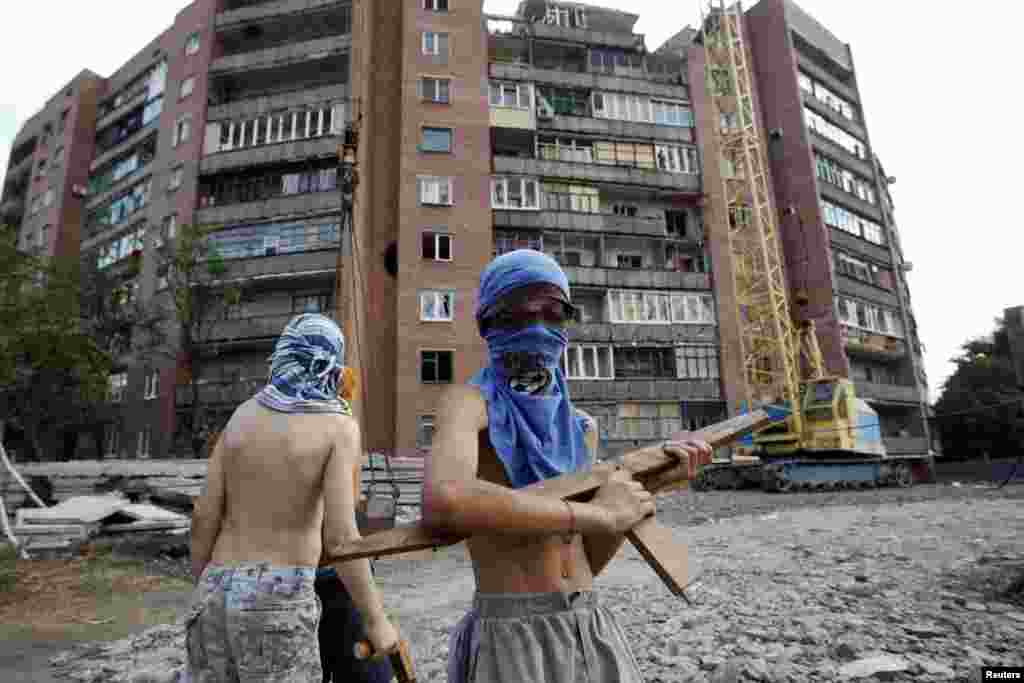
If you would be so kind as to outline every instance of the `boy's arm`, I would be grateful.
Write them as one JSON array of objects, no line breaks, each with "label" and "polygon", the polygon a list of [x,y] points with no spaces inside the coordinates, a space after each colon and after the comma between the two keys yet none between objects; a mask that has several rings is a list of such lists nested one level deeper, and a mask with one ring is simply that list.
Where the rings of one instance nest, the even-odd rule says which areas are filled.
[{"label": "boy's arm", "polygon": [[[584,548],[593,576],[598,576],[618,552],[625,540],[625,533],[609,533],[592,533],[583,535]],[[583,411],[577,409],[577,413],[586,418],[589,428],[585,435],[586,444],[591,456],[592,461],[596,461],[599,437],[597,424],[593,418]]]},{"label": "boy's arm", "polygon": [[463,536],[504,534],[522,536],[535,536],[567,533],[575,516],[576,530],[585,533],[605,532],[617,522],[605,507],[591,504],[572,502],[572,516],[564,501],[516,490],[477,478],[479,433],[488,427],[486,404],[478,389],[471,385],[453,385],[439,401],[437,428],[425,470],[423,496],[423,523],[436,532]]},{"label": "boy's arm", "polygon": [[[325,546],[322,554],[329,558],[348,542],[361,538],[355,519],[355,480],[360,463],[361,446],[358,426],[352,418],[344,417],[339,422],[335,444],[324,473],[324,520],[323,535]],[[382,597],[370,571],[369,559],[359,559],[336,565],[337,572],[367,623],[367,629],[372,635],[383,624],[389,624],[384,610]]]},{"label": "boy's arm", "polygon": [[190,553],[193,576],[197,582],[211,558],[223,522],[225,498],[224,492],[223,451],[224,437],[218,439],[208,460],[207,473],[202,492],[195,502],[191,522],[191,544]]}]

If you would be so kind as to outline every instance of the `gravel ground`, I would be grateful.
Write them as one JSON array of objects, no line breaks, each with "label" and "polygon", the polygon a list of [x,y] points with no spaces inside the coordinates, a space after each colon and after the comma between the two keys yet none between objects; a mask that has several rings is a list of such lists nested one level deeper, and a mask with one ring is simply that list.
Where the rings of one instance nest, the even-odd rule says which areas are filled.
[{"label": "gravel ground", "polygon": [[[1015,484],[998,491],[983,485],[938,484],[907,488],[827,493],[769,494],[753,491],[672,494],[659,499],[659,516],[689,545],[691,576],[697,580],[687,592],[692,605],[670,594],[632,548],[627,545],[596,583],[600,596],[622,622],[649,683],[664,681],[694,682],[759,681],[781,682],[858,680],[928,681],[979,680],[981,665],[1024,665],[1024,599],[1005,591],[1024,570],[1024,486]],[[473,584],[471,568],[461,545],[439,552],[430,560],[385,559],[377,563],[377,575],[390,612],[411,644],[421,682],[443,682],[449,630],[470,606]],[[54,658],[55,674],[79,681],[162,681],[182,663],[183,647],[180,625],[159,627],[117,643],[82,646]]]}]

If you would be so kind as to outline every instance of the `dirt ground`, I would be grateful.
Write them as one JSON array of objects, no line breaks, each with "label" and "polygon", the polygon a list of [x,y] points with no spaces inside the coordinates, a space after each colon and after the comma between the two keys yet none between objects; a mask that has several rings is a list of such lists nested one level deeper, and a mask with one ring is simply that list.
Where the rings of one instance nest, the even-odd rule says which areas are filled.
[{"label": "dirt ground", "polygon": [[148,571],[146,563],[141,560],[112,553],[109,545],[84,549],[83,556],[73,559],[4,560],[5,567],[13,570],[13,579],[7,578],[0,590],[0,670],[3,680],[48,683],[57,681],[50,669],[49,658],[79,643],[117,640],[159,624],[173,622],[181,616],[187,604],[189,584],[165,573]]},{"label": "dirt ground", "polygon": [[[625,628],[648,683],[675,681],[695,683],[834,681],[853,679],[852,669],[883,657],[897,658],[903,668],[858,680],[935,681],[971,680],[981,664],[1023,664],[1019,643],[1024,642],[1024,599],[1006,593],[1012,569],[1024,570],[1024,485],[1014,483],[999,491],[984,483],[946,482],[909,488],[825,493],[769,494],[756,491],[678,493],[659,498],[659,515],[689,547],[693,586],[688,592],[692,605],[672,596],[628,544],[597,582],[597,591]],[[119,546],[110,574],[127,555],[146,560],[135,576],[111,580],[112,595],[128,594],[132,601],[91,604],[80,593],[89,567],[74,564],[43,566],[27,584],[43,603],[0,599],[0,680],[129,683],[140,671],[170,671],[182,665],[181,609],[188,597],[187,564],[179,541]],[[472,569],[461,544],[423,557],[381,559],[375,570],[389,610],[411,644],[421,682],[442,683],[450,630],[470,605],[473,589]]]}]

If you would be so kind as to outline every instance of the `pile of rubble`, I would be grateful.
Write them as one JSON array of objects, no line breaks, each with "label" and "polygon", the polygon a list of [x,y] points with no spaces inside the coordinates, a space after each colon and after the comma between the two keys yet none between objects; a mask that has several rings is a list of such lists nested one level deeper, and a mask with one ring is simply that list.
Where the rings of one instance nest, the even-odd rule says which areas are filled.
[{"label": "pile of rubble", "polygon": [[180,535],[188,533],[190,517],[151,504],[133,503],[121,494],[72,497],[52,507],[38,508],[22,508],[17,511],[13,532],[23,550],[28,551],[69,549],[98,536],[142,532],[159,532]]}]

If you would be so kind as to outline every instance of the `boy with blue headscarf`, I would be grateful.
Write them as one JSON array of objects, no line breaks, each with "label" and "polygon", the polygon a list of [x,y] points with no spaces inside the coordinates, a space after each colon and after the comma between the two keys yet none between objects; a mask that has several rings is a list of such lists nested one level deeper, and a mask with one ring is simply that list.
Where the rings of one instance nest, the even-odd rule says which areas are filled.
[{"label": "boy with blue headscarf", "polygon": [[[566,275],[553,259],[535,250],[517,250],[495,258],[482,273],[476,319],[488,349],[489,363],[465,385],[454,385],[441,401],[424,488],[424,522],[438,532],[465,535],[477,578],[473,608],[455,629],[449,651],[449,683],[642,682],[641,672],[613,615],[599,604],[591,584],[620,548],[626,531],[654,511],[654,498],[625,472],[614,473],[589,503],[561,501],[518,490],[529,484],[590,467],[598,441],[594,420],[572,405],[560,363],[568,341],[565,325],[574,314]],[[682,458],[710,459],[710,447],[704,442],[678,441],[656,446]]]},{"label": "boy with blue headscarf", "polygon": [[[293,318],[277,341],[266,386],[235,410],[210,456],[204,489],[195,506],[192,523],[191,554],[196,585],[187,621],[188,672],[193,683],[236,681],[319,682],[323,676],[317,629],[322,610],[314,586],[318,561],[360,535],[355,520],[354,482],[361,454],[359,428],[346,401],[337,395],[344,354],[344,337],[335,322],[321,315],[306,314]],[[399,636],[386,616],[366,559],[343,564],[337,571],[364,618],[366,635],[376,650],[387,650],[396,644]]]}]

